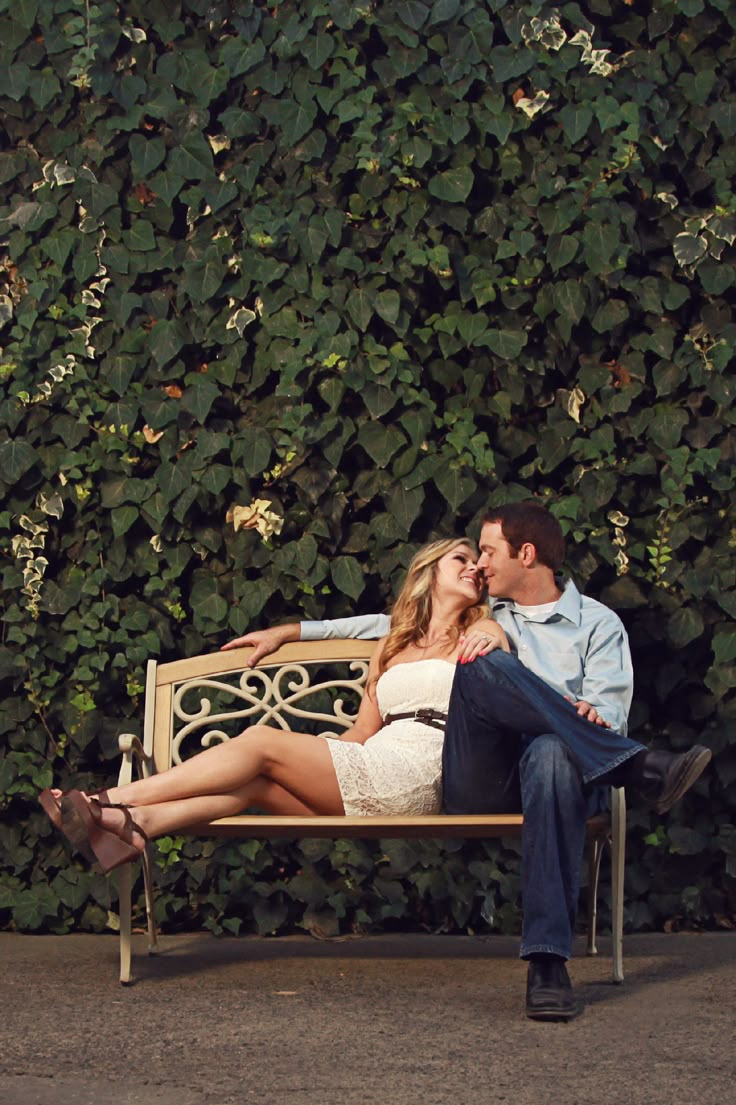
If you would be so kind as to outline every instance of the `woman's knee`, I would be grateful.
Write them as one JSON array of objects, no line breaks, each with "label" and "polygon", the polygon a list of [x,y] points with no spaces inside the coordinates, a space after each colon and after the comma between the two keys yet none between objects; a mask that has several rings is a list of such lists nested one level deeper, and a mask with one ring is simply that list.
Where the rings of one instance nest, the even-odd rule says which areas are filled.
[{"label": "woman's knee", "polygon": [[236,745],[251,753],[256,752],[265,758],[269,753],[279,735],[279,731],[268,726],[259,724],[248,727],[234,738]]}]

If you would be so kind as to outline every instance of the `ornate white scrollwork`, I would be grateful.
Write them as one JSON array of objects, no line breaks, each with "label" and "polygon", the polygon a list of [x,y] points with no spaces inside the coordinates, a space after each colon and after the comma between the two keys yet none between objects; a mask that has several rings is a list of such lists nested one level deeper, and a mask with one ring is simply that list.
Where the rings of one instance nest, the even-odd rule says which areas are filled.
[{"label": "ornate white scrollwork", "polygon": [[[180,683],[174,688],[173,707],[174,727],[179,722],[183,723],[172,738],[172,763],[182,762],[182,744],[193,734],[200,733],[199,747],[204,748],[229,739],[233,734],[214,726],[243,722],[240,732],[249,722],[277,726],[286,731],[300,728],[306,722],[324,722],[333,727],[333,732],[325,731],[321,735],[334,737],[336,726],[346,730],[353,724],[361,700],[368,671],[368,660],[344,662],[352,675],[345,678],[319,679],[319,670],[325,671],[324,660],[317,665],[297,663],[275,667],[271,675],[267,667],[242,671],[236,684],[226,682],[223,677],[195,678]],[[346,708],[344,697],[335,698],[330,702],[331,712],[308,708],[308,697],[334,690],[346,691],[355,705],[350,713]],[[219,705],[216,713],[212,712],[211,698],[201,696],[195,708],[185,706],[183,699],[203,690],[209,690],[220,699],[230,699],[232,706]],[[309,670],[317,666],[317,673]],[[319,681],[311,682],[315,675]]]}]

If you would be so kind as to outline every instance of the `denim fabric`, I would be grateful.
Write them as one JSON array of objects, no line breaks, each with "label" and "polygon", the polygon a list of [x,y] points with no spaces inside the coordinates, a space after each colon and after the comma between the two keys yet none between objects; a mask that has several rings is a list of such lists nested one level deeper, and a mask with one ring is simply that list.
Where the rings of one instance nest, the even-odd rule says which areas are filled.
[{"label": "denim fabric", "polygon": [[588,786],[645,747],[626,737],[582,719],[571,704],[509,654],[496,651],[470,664],[457,666],[449,710],[443,753],[443,807],[449,813],[524,812],[524,825],[522,833],[524,915],[521,956],[542,951],[570,957],[587,816],[600,807],[600,788]]}]

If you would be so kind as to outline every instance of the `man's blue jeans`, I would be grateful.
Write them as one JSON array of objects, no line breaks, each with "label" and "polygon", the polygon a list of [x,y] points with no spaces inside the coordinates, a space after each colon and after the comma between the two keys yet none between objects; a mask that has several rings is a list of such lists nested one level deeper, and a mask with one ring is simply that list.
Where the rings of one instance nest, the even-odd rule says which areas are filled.
[{"label": "man's blue jeans", "polygon": [[570,958],[587,817],[601,809],[603,793],[594,781],[645,748],[639,743],[580,717],[572,704],[506,652],[496,651],[469,664],[457,666],[448,715],[443,753],[443,807],[446,813],[501,813],[522,810],[523,918],[521,957],[543,952]]}]

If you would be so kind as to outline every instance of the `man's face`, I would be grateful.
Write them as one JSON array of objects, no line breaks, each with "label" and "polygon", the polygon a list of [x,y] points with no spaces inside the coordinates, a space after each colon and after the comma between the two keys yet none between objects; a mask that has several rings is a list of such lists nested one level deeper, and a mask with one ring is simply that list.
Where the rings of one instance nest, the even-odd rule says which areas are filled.
[{"label": "man's face", "polygon": [[528,579],[520,558],[512,556],[512,550],[503,535],[501,524],[496,522],[484,524],[481,533],[480,545],[481,553],[477,564],[485,579],[489,595],[495,598],[508,598],[513,599],[520,586]]}]

